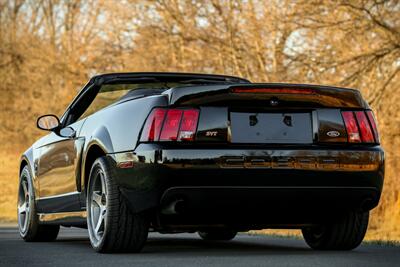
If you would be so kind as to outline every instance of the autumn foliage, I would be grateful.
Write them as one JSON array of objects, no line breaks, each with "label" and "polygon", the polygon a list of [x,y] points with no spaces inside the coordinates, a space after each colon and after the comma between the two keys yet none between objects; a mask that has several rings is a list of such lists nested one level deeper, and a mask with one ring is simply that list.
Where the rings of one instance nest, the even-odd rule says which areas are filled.
[{"label": "autumn foliage", "polygon": [[[45,113],[60,114],[92,74],[109,72],[144,71],[172,71],[214,73],[243,76],[255,82],[291,82],[336,85],[359,89],[375,111],[378,119],[382,142],[386,152],[386,179],[381,204],[373,213],[370,228],[384,238],[400,238],[400,185],[398,181],[400,138],[400,94],[400,2],[396,0],[349,0],[331,1],[309,0],[242,0],[152,0],[0,0],[0,131],[2,156],[13,159],[3,160],[0,175],[2,184],[14,183],[17,170],[7,171],[11,162],[18,162],[17,154],[27,147],[43,133],[35,128],[36,117]],[[16,188],[8,186],[0,188],[0,192],[13,195]],[[15,201],[8,196],[7,201]]]}]

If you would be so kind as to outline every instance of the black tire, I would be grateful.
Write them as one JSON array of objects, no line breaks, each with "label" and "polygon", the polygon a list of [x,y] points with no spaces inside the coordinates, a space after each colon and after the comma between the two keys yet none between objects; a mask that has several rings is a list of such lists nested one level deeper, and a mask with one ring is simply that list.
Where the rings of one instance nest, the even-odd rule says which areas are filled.
[{"label": "black tire", "polygon": [[315,250],[352,250],[360,245],[366,233],[368,227],[369,213],[368,211],[366,212],[351,212],[340,218],[337,222],[312,228],[306,228],[302,230],[303,237],[308,245]]},{"label": "black tire", "polygon": [[203,240],[212,241],[228,241],[234,239],[237,234],[237,232],[229,229],[213,229],[211,230],[203,231],[199,231],[198,234]]},{"label": "black tire", "polygon": [[22,239],[28,242],[45,242],[54,241],[57,237],[59,232],[60,226],[58,225],[41,225],[36,211],[34,189],[30,172],[28,166],[25,166],[21,172],[19,182],[18,198],[17,209],[18,223],[19,233]]},{"label": "black tire", "polygon": [[[147,239],[149,227],[148,219],[145,213],[133,214],[129,209],[125,200],[120,191],[119,186],[115,183],[116,172],[111,166],[106,157],[100,157],[93,163],[90,174],[87,190],[87,222],[90,241],[93,248],[98,252],[104,253],[121,252],[140,252],[144,245]],[[98,211],[99,216],[103,213],[103,221],[96,232],[96,225],[100,222],[95,220]],[[103,189],[103,184],[100,185],[104,192],[99,190],[98,179],[105,181]],[[95,200],[101,192],[101,206]],[[103,229],[101,226],[103,223]]]}]

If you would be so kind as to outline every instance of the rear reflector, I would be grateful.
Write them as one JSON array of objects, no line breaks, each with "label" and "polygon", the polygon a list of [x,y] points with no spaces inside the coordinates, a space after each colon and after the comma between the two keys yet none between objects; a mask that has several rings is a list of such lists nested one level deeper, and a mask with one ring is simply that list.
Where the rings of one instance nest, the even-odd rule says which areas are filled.
[{"label": "rear reflector", "polygon": [[348,142],[353,143],[379,143],[379,138],[375,122],[373,115],[371,111],[342,111],[342,115],[346,128],[348,136]]},{"label": "rear reflector", "polygon": [[124,169],[129,168],[133,168],[134,166],[134,162],[132,161],[124,161],[126,162],[121,162],[117,164],[117,167],[120,168]]},{"label": "rear reflector", "polygon": [[359,127],[361,135],[361,138],[362,142],[367,143],[374,143],[374,137],[369,123],[364,111],[357,111],[355,113]]},{"label": "rear reflector", "polygon": [[285,88],[233,88],[232,91],[234,93],[257,93],[276,94],[315,94],[315,92],[313,89],[309,89],[305,88],[305,89]]},{"label": "rear reflector", "polygon": [[352,111],[343,111],[342,114],[345,124],[348,136],[348,142],[353,143],[357,143],[361,142],[360,136],[356,120]]},{"label": "rear reflector", "polygon": [[164,141],[193,141],[196,133],[199,114],[199,110],[195,109],[173,109],[155,108],[150,114],[144,126],[140,140],[143,142]]}]

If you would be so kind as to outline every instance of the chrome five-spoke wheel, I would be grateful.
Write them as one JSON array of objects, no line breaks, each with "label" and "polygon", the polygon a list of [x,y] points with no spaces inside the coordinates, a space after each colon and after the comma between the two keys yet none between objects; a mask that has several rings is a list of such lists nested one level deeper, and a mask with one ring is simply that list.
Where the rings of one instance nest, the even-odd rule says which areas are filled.
[{"label": "chrome five-spoke wheel", "polygon": [[30,197],[29,186],[27,178],[28,177],[22,176],[19,188],[18,197],[18,204],[17,208],[18,214],[18,221],[19,229],[22,234],[26,233],[29,224],[30,216]]},{"label": "chrome five-spoke wheel", "polygon": [[106,253],[115,252],[139,252],[144,245],[147,237],[149,226],[148,220],[145,213],[132,213],[128,207],[117,182],[117,174],[112,166],[113,163],[105,156],[95,160],[91,168],[87,190],[86,206],[87,208],[87,222],[90,241],[93,248],[98,252]]},{"label": "chrome five-spoke wheel", "polygon": [[89,214],[88,215],[90,220],[89,227],[89,233],[95,243],[101,242],[106,229],[107,199],[107,190],[105,177],[104,173],[101,169],[97,169],[95,174],[92,178],[91,185],[89,192],[89,199],[88,203],[89,205],[88,210]]},{"label": "chrome five-spoke wheel", "polygon": [[40,222],[36,211],[35,194],[34,186],[28,166],[25,166],[22,170],[20,175],[17,206],[18,224],[20,236],[26,241],[51,241],[56,239],[59,231],[60,225],[48,225],[40,224]]}]

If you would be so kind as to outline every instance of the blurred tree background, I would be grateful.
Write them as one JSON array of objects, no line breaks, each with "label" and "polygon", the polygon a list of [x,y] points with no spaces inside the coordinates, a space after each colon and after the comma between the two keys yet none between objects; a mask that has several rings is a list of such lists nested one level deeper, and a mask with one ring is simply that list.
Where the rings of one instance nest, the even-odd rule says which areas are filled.
[{"label": "blurred tree background", "polygon": [[292,82],[336,85],[356,88],[360,90],[377,115],[383,145],[386,151],[386,178],[383,197],[379,207],[373,212],[370,228],[379,238],[400,239],[400,186],[397,175],[400,171],[399,157],[400,133],[400,0],[342,0],[334,1],[312,0],[158,0],[154,1],[134,0],[0,0],[0,135],[1,139],[0,200],[7,201],[8,205],[0,204],[0,219],[14,220],[18,155],[43,133],[35,129],[35,121],[40,114],[53,113],[60,115],[78,91],[93,74],[120,71],[174,71],[216,73],[243,76],[255,82]]}]

